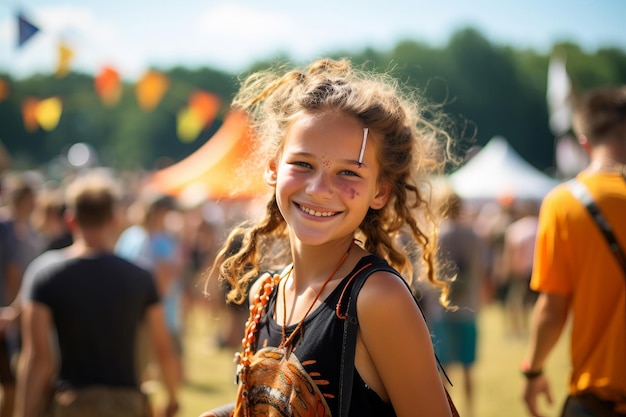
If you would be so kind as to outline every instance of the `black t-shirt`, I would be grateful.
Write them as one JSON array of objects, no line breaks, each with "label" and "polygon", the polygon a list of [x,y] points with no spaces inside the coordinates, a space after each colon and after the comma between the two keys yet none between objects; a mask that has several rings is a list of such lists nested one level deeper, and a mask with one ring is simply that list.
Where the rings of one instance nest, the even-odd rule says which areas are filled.
[{"label": "black t-shirt", "polygon": [[160,301],[153,277],[146,271],[112,254],[101,254],[90,258],[72,258],[40,268],[35,274],[29,298],[35,302],[45,304],[51,311],[58,337],[61,360],[61,365],[58,380],[61,386],[76,387],[94,385],[137,387],[135,360],[135,345],[137,329],[147,309]]},{"label": "black t-shirt", "polygon": [[[315,375],[314,381],[325,381],[317,385],[326,400],[333,417],[339,415],[338,405],[339,391],[339,370],[341,366],[341,354],[343,339],[343,329],[344,321],[336,316],[335,310],[343,289],[348,283],[350,277],[360,268],[370,262],[385,262],[380,258],[373,256],[366,256],[359,261],[351,273],[347,275],[319,307],[311,312],[304,322],[301,338],[296,337],[294,353],[309,375]],[[355,367],[351,402],[349,416],[358,417],[375,416],[379,417],[396,416],[392,405],[383,401],[378,394],[366,386]],[[276,286],[268,304],[267,314],[259,321],[258,344],[257,348],[268,346],[276,347],[280,345],[282,337],[282,326],[273,318],[278,290]],[[286,334],[288,337],[298,325],[286,326]],[[346,297],[342,302],[347,303]]]}]

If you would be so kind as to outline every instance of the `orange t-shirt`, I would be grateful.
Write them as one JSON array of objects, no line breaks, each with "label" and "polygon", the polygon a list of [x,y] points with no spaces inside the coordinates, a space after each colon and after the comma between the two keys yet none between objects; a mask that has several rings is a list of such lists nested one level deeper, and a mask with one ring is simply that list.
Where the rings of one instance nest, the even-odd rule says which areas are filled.
[{"label": "orange t-shirt", "polygon": [[[572,313],[571,355],[572,371],[569,392],[573,394],[588,390],[607,400],[616,401],[626,406],[626,277],[597,226],[585,208],[571,193],[568,187],[563,184],[554,189],[544,200],[540,212],[531,288],[537,291],[570,296]],[[626,251],[626,181],[619,174],[582,172],[577,177],[587,188],[610,225],[621,247]]]}]

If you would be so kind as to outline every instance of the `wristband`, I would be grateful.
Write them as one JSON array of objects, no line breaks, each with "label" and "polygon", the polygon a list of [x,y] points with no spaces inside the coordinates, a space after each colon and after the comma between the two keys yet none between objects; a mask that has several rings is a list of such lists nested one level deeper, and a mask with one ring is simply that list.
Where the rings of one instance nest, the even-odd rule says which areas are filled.
[{"label": "wristband", "polygon": [[521,371],[522,375],[528,380],[531,380],[536,378],[542,375],[543,374],[543,370],[542,369],[536,370],[531,370],[529,364],[525,363],[523,363],[521,367]]}]

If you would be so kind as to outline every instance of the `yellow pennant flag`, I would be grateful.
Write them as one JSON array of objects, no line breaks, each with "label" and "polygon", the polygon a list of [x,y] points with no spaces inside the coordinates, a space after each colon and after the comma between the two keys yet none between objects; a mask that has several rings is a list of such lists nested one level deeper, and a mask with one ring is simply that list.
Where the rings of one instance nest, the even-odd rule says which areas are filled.
[{"label": "yellow pennant flag", "polygon": [[57,66],[55,72],[55,77],[60,78],[65,77],[69,72],[71,67],[71,63],[74,53],[73,49],[71,49],[66,43],[60,42],[58,47],[58,55]]},{"label": "yellow pennant flag", "polygon": [[62,101],[57,97],[52,97],[40,101],[37,106],[35,116],[38,123],[45,131],[50,131],[56,128],[60,119],[62,112]]},{"label": "yellow pennant flag", "polygon": [[220,97],[215,94],[200,90],[197,90],[189,97],[188,102],[190,108],[196,113],[198,117],[203,123],[203,127],[208,127],[213,121],[220,107],[221,103]]},{"label": "yellow pennant flag", "polygon": [[204,126],[204,122],[192,108],[187,107],[177,112],[177,134],[181,141],[189,143],[194,141],[202,130]]},{"label": "yellow pennant flag", "polygon": [[136,97],[140,108],[146,111],[151,111],[158,105],[169,86],[169,79],[163,74],[153,70],[148,70],[137,83],[135,87]]},{"label": "yellow pennant flag", "polygon": [[9,95],[10,91],[10,87],[8,81],[5,80],[0,78],[0,102],[4,101]]}]

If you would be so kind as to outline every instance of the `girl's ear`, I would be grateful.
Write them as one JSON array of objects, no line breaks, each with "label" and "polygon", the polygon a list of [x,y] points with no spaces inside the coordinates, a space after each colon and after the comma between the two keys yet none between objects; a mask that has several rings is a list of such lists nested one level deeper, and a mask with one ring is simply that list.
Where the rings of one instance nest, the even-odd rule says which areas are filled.
[{"label": "girl's ear", "polygon": [[265,170],[264,177],[266,182],[269,186],[274,187],[276,186],[277,178],[277,163],[275,159],[271,159],[268,164],[268,165]]},{"label": "girl's ear", "polygon": [[370,205],[371,208],[377,210],[383,208],[386,204],[390,197],[392,188],[391,184],[387,181],[381,181],[378,186],[377,193],[374,198]]}]

